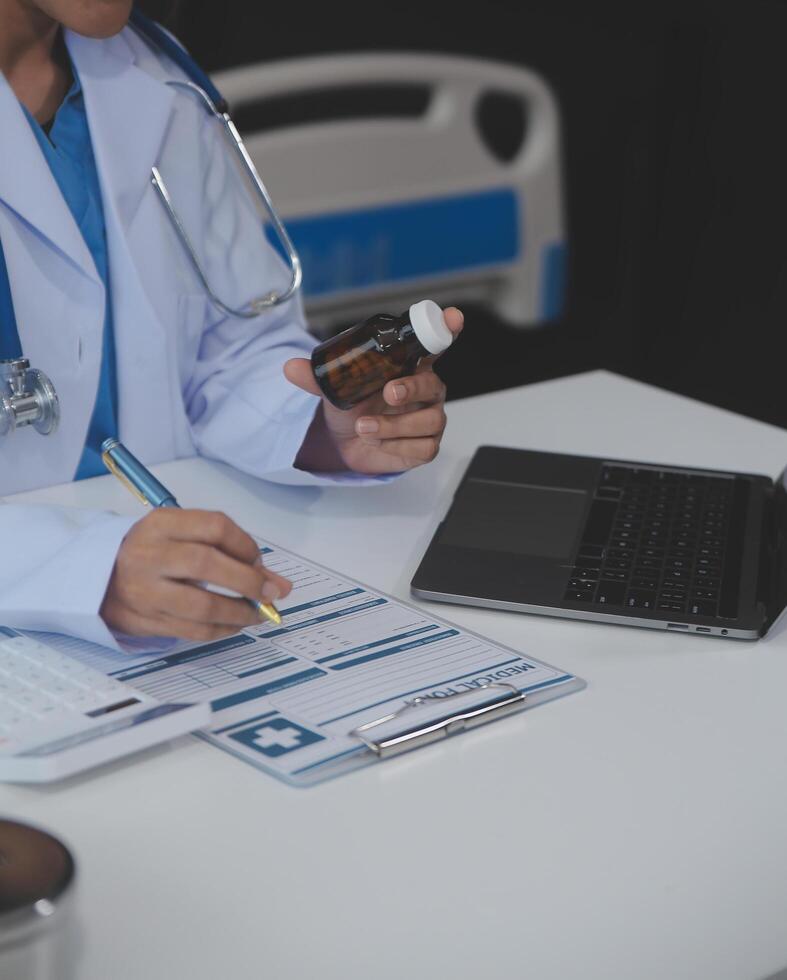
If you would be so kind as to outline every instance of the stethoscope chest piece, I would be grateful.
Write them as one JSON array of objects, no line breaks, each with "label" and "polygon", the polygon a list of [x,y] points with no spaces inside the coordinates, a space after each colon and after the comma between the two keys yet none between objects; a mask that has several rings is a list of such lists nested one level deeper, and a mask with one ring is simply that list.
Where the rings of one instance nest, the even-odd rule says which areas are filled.
[{"label": "stethoscope chest piece", "polygon": [[54,386],[48,376],[39,370],[30,368],[29,362],[25,357],[0,361],[0,435],[8,434],[17,428],[31,425],[42,435],[52,434],[57,428],[60,416],[59,401]]}]

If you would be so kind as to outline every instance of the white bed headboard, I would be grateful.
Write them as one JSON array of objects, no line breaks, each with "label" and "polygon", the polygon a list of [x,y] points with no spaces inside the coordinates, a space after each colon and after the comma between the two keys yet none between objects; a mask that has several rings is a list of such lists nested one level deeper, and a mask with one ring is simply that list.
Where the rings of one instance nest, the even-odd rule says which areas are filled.
[{"label": "white bed headboard", "polygon": [[[560,314],[564,290],[565,244],[561,181],[559,117],[555,98],[541,78],[529,70],[476,58],[417,53],[374,53],[312,57],[250,66],[215,74],[215,83],[236,114],[258,104],[263,118],[266,104],[317,92],[326,98],[357,88],[422,85],[428,92],[424,111],[410,116],[322,119],[291,123],[278,117],[275,127],[243,131],[245,142],[303,259],[305,300],[312,324],[318,327],[380,309],[396,310],[425,295],[443,301],[475,300],[489,303],[501,317],[515,326],[534,326]],[[524,139],[512,159],[502,160],[490,149],[477,122],[480,100],[490,91],[521,99],[527,121]]]}]

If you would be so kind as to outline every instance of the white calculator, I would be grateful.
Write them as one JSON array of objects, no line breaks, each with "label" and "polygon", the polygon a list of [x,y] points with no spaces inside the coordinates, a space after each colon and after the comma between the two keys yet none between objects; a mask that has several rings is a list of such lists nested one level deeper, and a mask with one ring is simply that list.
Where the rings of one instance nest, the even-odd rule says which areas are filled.
[{"label": "white calculator", "polygon": [[210,704],[163,703],[101,673],[31,638],[4,628],[0,631],[0,782],[49,782],[126,755],[204,726],[210,719]]}]

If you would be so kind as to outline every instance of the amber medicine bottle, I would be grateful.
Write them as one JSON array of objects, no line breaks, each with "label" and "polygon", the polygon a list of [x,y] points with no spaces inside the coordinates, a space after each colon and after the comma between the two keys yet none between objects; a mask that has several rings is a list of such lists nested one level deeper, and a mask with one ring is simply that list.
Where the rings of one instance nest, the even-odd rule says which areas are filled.
[{"label": "amber medicine bottle", "polygon": [[339,409],[348,409],[382,389],[387,382],[413,373],[420,359],[426,356],[438,354],[449,347],[454,337],[445,322],[441,308],[432,300],[424,300],[414,304],[402,315],[377,314],[341,333],[316,347],[311,356],[313,373],[326,398]]}]

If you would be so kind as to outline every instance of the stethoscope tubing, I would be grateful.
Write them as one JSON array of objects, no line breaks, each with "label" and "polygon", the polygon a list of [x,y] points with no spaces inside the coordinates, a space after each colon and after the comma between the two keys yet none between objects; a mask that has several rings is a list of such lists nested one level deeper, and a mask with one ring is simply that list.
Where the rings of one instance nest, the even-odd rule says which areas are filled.
[{"label": "stethoscope tubing", "polygon": [[[267,310],[287,302],[296,294],[302,284],[302,264],[288,233],[228,111],[227,104],[207,75],[166,31],[135,8],[129,22],[152,45],[159,48],[181,68],[188,80],[170,80],[165,84],[191,92],[219,122],[223,133],[250,179],[250,183],[267,214],[287,257],[290,269],[290,281],[284,290],[267,292],[238,308],[225,303],[212,288],[185,227],[174,206],[164,178],[156,166],[151,169],[150,179],[187,256],[211,303],[226,316],[242,319],[252,319]],[[59,402],[53,382],[41,372],[31,368],[23,357],[3,247],[0,241],[0,363],[5,364],[0,381],[0,435],[7,434],[15,428],[31,424],[43,435],[56,431],[59,418]],[[37,406],[34,412],[27,404]]]},{"label": "stethoscope tubing", "polygon": [[169,80],[167,84],[176,88],[181,88],[197,96],[208,110],[221,123],[222,131],[246,172],[256,193],[270,219],[276,234],[286,254],[290,268],[290,282],[282,292],[272,291],[252,300],[243,307],[237,308],[224,303],[212,288],[182,221],[173,205],[171,196],[159,169],[154,166],[151,171],[151,181],[198,278],[213,305],[226,315],[235,318],[254,318],[267,309],[286,303],[299,290],[302,280],[302,268],[299,256],[274,206],[271,198],[228,112],[216,105],[202,87],[191,81]]}]

